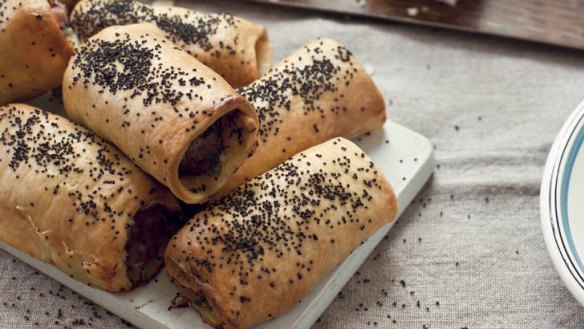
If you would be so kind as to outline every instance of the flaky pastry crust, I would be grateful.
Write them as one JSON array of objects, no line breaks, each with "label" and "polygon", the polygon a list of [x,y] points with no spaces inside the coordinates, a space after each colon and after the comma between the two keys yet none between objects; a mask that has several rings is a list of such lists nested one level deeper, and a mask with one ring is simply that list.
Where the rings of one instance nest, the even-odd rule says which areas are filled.
[{"label": "flaky pastry crust", "polygon": [[321,39],[308,44],[291,55],[273,69],[265,76],[247,87],[239,88],[238,92],[249,100],[257,111],[260,123],[257,148],[254,155],[249,158],[214,198],[226,195],[235,188],[276,166],[297,153],[335,137],[353,138],[381,127],[385,122],[387,116],[384,99],[369,75],[344,46],[331,39]]},{"label": "flaky pastry crust", "polygon": [[106,27],[117,25],[123,25],[147,22],[157,25],[163,32],[165,36],[187,52],[218,73],[229,83],[234,87],[248,85],[269,70],[272,60],[272,49],[265,26],[226,14],[204,14],[180,7],[154,7],[131,0],[83,0],[78,3],[71,15],[71,24],[82,40],[86,40]]},{"label": "flaky pastry crust", "polygon": [[[71,61],[65,73],[63,84],[63,100],[67,114],[74,121],[82,124],[113,143],[140,167],[170,189],[176,197],[187,203],[203,203],[221,188],[244,160],[251,155],[255,146],[257,133],[257,114],[247,100],[238,94],[217,74],[166,39],[159,29],[147,22],[133,25],[117,26],[106,28],[83,44]],[[202,175],[181,175],[179,169],[190,145],[218,120],[222,122],[221,134],[224,150],[217,173]]]},{"label": "flaky pastry crust", "polygon": [[249,182],[194,216],[171,240],[165,253],[165,262],[168,273],[190,301],[212,325],[223,325],[227,328],[247,328],[282,314],[301,300],[323,277],[373,233],[395,218],[397,209],[396,197],[391,187],[377,166],[353,143],[345,139],[337,138],[306,150]]},{"label": "flaky pastry crust", "polygon": [[134,217],[139,211],[159,206],[171,213],[179,211],[179,206],[168,190],[147,175],[132,163],[117,149],[88,130],[75,124],[64,118],[24,104],[10,104],[0,108],[0,222],[0,240],[41,260],[54,265],[72,277],[96,287],[114,292],[128,290],[140,282],[132,282],[128,274],[127,262],[128,234],[137,224]]}]

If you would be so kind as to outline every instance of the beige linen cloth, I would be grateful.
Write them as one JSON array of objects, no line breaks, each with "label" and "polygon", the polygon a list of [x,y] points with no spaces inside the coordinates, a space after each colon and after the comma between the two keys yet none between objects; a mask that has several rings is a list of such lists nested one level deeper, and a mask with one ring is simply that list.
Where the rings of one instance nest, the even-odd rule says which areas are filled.
[{"label": "beige linen cloth", "polygon": [[[584,52],[506,39],[396,24],[346,18],[338,16],[225,1],[211,0],[178,3],[207,11],[223,10],[268,25],[275,48],[276,62],[304,44],[320,36],[338,39],[353,51],[358,59],[372,70],[374,78],[388,102],[391,119],[428,137],[434,145],[438,164],[433,177],[387,236],[314,326],[321,328],[584,328],[584,310],[569,293],[554,270],[543,241],[538,210],[540,181],[548,150],[563,122],[584,96]],[[0,253],[0,328],[116,328],[125,326],[121,320],[4,253]]]}]

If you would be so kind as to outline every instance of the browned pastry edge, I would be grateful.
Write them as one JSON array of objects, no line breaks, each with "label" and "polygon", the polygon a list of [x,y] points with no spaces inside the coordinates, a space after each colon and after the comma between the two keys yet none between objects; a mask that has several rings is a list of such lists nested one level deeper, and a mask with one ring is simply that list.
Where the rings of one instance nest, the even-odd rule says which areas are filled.
[{"label": "browned pastry edge", "polygon": [[[22,104],[11,104],[0,108],[0,149],[3,155],[0,159],[0,240],[58,268],[68,275],[92,286],[114,292],[126,291],[145,282],[156,274],[161,265],[160,258],[164,241],[171,233],[171,227],[177,227],[179,206],[168,190],[144,173],[110,144],[83,128],[62,117]],[[156,207],[161,208],[156,214]]]},{"label": "browned pastry edge", "polygon": [[54,17],[48,2],[43,0],[8,0],[0,10],[6,15],[0,23],[0,105],[10,102],[26,100],[40,95],[60,85],[68,61],[74,51]]}]

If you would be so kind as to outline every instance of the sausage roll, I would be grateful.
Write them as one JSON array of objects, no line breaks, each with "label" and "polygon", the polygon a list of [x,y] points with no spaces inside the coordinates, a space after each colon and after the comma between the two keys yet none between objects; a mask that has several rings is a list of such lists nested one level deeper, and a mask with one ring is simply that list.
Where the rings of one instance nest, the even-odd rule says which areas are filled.
[{"label": "sausage roll", "polygon": [[260,122],[257,148],[255,154],[245,162],[218,195],[220,197],[247,181],[279,164],[296,153],[335,137],[353,138],[382,126],[386,119],[385,102],[377,87],[361,65],[355,60],[350,51],[334,40],[323,39],[311,43],[294,53],[259,80],[247,87],[239,88],[238,92],[249,100],[258,112]]},{"label": "sausage roll", "polygon": [[291,308],[309,292],[322,277],[330,271],[352,251],[377,230],[395,218],[397,209],[396,198],[390,185],[376,166],[356,145],[346,139],[338,138],[306,150],[244,185],[199,213],[171,239],[164,256],[167,271],[181,290],[183,296],[210,325],[231,328],[247,328],[277,316]]},{"label": "sausage roll", "polygon": [[147,22],[133,25],[117,26],[106,28],[83,44],[69,63],[63,82],[63,100],[67,114],[74,121],[84,125],[114,144],[140,167],[169,188],[175,196],[188,204],[203,203],[214,193],[218,191],[246,158],[250,156],[256,144],[258,123],[257,114],[247,100],[235,92],[220,76],[167,40],[159,29]]},{"label": "sausage roll", "polygon": [[65,7],[55,1],[39,0],[1,0],[0,5],[0,105],[16,100],[24,100],[38,96],[60,85],[68,61],[73,53],[73,49],[68,42],[62,28],[66,19],[66,11],[64,17],[62,9]]},{"label": "sausage roll", "polygon": [[83,0],[74,9],[71,16],[72,27],[80,35],[80,39],[85,40],[92,36],[104,28],[114,25],[124,25],[145,22],[153,23],[161,29],[166,37],[190,54],[223,76],[228,83],[235,87],[244,86],[255,80],[270,68],[272,59],[272,51],[267,32],[266,27],[226,14],[201,14],[187,9],[176,7],[165,8],[149,6],[133,0]]},{"label": "sausage roll", "polygon": [[145,282],[155,275],[162,266],[162,252],[171,234],[170,227],[178,227],[179,204],[166,189],[139,169],[114,147],[91,132],[59,116],[22,104],[0,106],[0,236],[0,240],[58,268],[75,278],[96,287],[114,292],[125,291]]}]

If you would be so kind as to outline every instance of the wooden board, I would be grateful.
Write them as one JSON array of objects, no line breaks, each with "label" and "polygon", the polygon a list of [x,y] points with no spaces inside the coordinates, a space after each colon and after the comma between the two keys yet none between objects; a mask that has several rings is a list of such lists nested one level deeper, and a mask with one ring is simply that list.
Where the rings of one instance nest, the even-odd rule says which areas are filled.
[{"label": "wooden board", "polygon": [[[193,309],[187,308],[169,310],[170,303],[178,291],[170,281],[165,271],[161,272],[156,279],[144,286],[128,293],[114,294],[92,288],[67,276],[57,269],[4,244],[0,243],[0,248],[96,303],[143,329],[179,329],[208,328]],[[393,122],[388,122],[383,128],[356,141],[361,147],[378,165],[392,184],[399,199],[399,215],[403,212],[431,175],[435,165],[432,146],[426,138]],[[318,318],[390,229],[392,225],[386,225],[356,250],[340,265],[322,280],[303,300],[287,313],[260,326],[264,329],[295,328],[309,328]],[[49,96],[33,101],[33,104],[57,113],[62,113],[62,107],[58,101],[50,101]]]},{"label": "wooden board", "polygon": [[436,0],[338,0],[334,1],[326,0],[251,0],[249,1],[314,9],[372,17],[383,19],[427,25],[453,29],[497,35],[575,48],[584,49],[584,0],[459,0],[454,7]]}]

